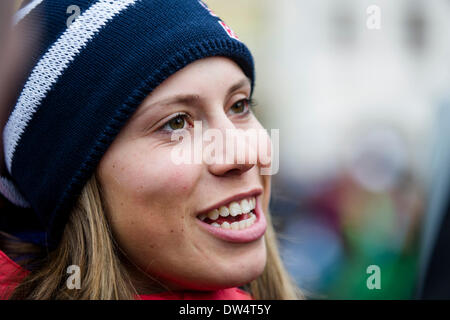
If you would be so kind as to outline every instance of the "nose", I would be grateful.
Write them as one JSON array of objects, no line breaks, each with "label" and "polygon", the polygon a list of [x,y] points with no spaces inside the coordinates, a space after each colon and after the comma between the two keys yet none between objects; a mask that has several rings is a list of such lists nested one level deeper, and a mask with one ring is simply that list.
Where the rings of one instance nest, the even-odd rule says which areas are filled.
[{"label": "nose", "polygon": [[[215,128],[220,134],[222,141],[219,145],[221,146],[222,154],[215,158],[216,161],[213,161],[207,166],[210,173],[216,176],[239,176],[253,168],[256,164],[256,146],[248,139],[244,133],[245,128],[237,128],[229,118],[225,116],[220,121],[216,122]],[[217,143],[216,139],[211,143]]]},{"label": "nose", "polygon": [[225,163],[223,164],[213,164],[209,166],[209,170],[213,175],[218,176],[236,176],[240,175],[253,168],[254,164],[247,163],[241,164],[229,164]]}]

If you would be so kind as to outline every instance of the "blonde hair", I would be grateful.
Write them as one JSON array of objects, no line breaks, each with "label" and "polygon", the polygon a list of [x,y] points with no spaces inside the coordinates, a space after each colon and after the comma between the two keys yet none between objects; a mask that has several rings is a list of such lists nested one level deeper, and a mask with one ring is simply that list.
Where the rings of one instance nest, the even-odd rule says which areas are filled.
[{"label": "blonde hair", "polygon": [[[104,299],[108,300],[125,299],[137,299],[138,291],[132,281],[125,263],[126,258],[115,241],[106,217],[100,186],[94,175],[85,186],[65,228],[60,244],[54,251],[43,255],[43,258],[34,258],[34,263],[38,265],[18,286],[9,299]],[[284,267],[279,255],[276,238],[269,214],[266,214],[268,226],[265,236],[267,252],[267,262],[264,272],[255,280],[244,286],[254,299],[300,299],[302,295],[291,279]],[[81,288],[76,290],[70,290],[66,284],[67,277],[66,268],[71,265],[79,265],[81,272]],[[21,246],[16,244],[13,249],[9,246],[8,254],[15,256],[32,253],[35,248],[26,243]]]}]

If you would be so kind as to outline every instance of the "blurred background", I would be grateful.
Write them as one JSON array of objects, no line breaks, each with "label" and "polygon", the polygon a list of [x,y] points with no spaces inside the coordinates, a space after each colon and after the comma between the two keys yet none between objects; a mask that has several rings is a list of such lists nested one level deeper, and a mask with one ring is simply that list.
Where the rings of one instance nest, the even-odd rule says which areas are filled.
[{"label": "blurred background", "polygon": [[[424,247],[423,228],[429,202],[433,171],[438,173],[442,155],[435,156],[437,146],[446,147],[449,135],[442,134],[450,121],[442,121],[442,116],[450,106],[450,0],[399,0],[393,1],[337,0],[227,0],[207,0],[209,7],[227,23],[250,48],[255,56],[257,76],[255,98],[258,103],[255,112],[266,129],[280,129],[280,170],[273,178],[271,209],[280,238],[284,261],[295,280],[309,298],[326,299],[414,299],[422,266],[420,248]],[[366,269],[371,265],[379,266],[381,273],[381,289],[370,290],[366,283],[369,276]],[[373,5],[378,6],[378,14],[369,9]]]}]

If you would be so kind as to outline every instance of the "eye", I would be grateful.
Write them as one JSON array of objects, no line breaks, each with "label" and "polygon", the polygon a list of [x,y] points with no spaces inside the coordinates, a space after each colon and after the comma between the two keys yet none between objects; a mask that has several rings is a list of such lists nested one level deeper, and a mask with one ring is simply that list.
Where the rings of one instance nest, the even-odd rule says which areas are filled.
[{"label": "eye", "polygon": [[188,126],[189,124],[187,120],[188,116],[189,115],[183,113],[179,113],[171,119],[166,122],[161,128],[160,130],[168,132],[185,129],[187,124]]},{"label": "eye", "polygon": [[254,102],[250,99],[242,99],[231,106],[230,111],[231,111],[235,114],[246,114],[250,111],[250,107],[253,106],[254,106]]},{"label": "eye", "polygon": [[244,113],[246,110],[248,106],[248,99],[244,99],[235,103],[230,109],[231,110],[235,113],[239,114],[240,113]]}]

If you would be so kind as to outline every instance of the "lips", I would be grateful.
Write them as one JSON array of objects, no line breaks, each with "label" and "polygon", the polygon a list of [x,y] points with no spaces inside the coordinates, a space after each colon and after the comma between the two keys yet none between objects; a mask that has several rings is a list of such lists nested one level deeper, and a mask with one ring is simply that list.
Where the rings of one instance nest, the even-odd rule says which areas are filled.
[{"label": "lips", "polygon": [[266,221],[259,202],[260,189],[258,191],[240,195],[232,198],[228,203],[224,202],[216,207],[198,215],[197,220],[201,227],[213,235],[223,240],[231,242],[237,242],[241,243],[254,241],[260,238],[264,235],[266,228]]}]

